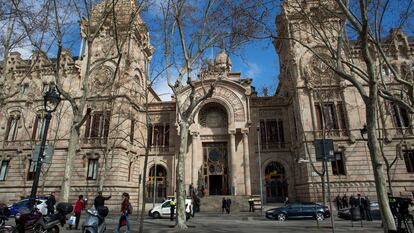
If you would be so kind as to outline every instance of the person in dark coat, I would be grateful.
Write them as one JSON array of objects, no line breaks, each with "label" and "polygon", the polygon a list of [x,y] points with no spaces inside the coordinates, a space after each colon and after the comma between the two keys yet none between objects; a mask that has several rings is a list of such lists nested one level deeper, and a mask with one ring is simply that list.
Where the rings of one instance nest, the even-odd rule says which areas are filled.
[{"label": "person in dark coat", "polygon": [[229,197],[226,201],[227,208],[226,209],[227,214],[230,214],[230,209],[231,211],[230,207],[231,209],[231,200]]},{"label": "person in dark coat", "polygon": [[51,192],[51,193],[47,200],[46,201],[47,208],[48,212],[48,215],[54,214],[54,212],[56,201],[55,196],[55,192]]},{"label": "person in dark coat", "polygon": [[366,220],[368,221],[372,221],[372,218],[370,206],[370,201],[368,197],[366,196],[365,196],[363,204],[364,205]]},{"label": "person in dark coat", "polygon": [[346,194],[344,194],[342,198],[342,204],[343,208],[348,208],[349,207],[348,204],[348,198]]},{"label": "person in dark coat", "polygon": [[112,196],[105,197],[102,195],[102,191],[98,191],[98,197],[97,195],[94,201],[94,205],[95,209],[99,209],[97,208],[102,207],[106,204],[104,204],[105,202],[105,200],[109,200],[111,197]]},{"label": "person in dark coat", "polygon": [[350,207],[355,207],[356,205],[355,199],[354,195],[351,195],[349,199],[349,203]]},{"label": "person in dark coat", "polygon": [[223,197],[222,202],[222,214],[226,211],[227,213],[227,199],[226,201],[225,197]]},{"label": "person in dark coat", "polygon": [[355,200],[356,203],[355,203],[358,208],[359,208],[362,220],[363,219],[365,219],[365,213],[364,202],[364,198],[360,196],[362,195],[358,194],[357,193],[357,198]]},{"label": "person in dark coat", "polygon": [[338,194],[335,199],[336,203],[337,209],[338,210],[342,209],[342,201],[340,195]]},{"label": "person in dark coat", "polygon": [[133,213],[132,212],[132,208],[130,203],[129,200],[130,197],[128,193],[124,192],[122,195],[122,200],[120,212],[121,214],[119,218],[117,227],[115,231],[116,233],[120,232],[120,228],[125,224],[127,227],[127,231],[125,232],[130,232],[131,230],[131,225],[129,219],[129,214]]}]

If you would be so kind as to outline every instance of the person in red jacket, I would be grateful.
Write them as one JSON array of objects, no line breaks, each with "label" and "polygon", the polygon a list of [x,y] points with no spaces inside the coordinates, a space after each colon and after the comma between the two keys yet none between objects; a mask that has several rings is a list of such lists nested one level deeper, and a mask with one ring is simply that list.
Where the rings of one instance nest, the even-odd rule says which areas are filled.
[{"label": "person in red jacket", "polygon": [[[78,199],[75,204],[74,211],[76,219],[75,224],[75,229],[78,230],[78,226],[80,221],[81,212],[85,207],[85,203],[83,197],[83,195],[79,195]],[[72,225],[70,225],[69,228],[70,230],[72,227]]]}]

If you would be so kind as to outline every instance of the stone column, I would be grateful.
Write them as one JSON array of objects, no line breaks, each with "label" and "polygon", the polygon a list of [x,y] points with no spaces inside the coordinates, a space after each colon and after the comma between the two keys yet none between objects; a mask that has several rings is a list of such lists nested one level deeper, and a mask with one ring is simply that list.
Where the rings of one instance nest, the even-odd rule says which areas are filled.
[{"label": "stone column", "polygon": [[191,168],[191,181],[195,187],[197,184],[198,174],[197,170],[197,166],[196,162],[197,160],[197,156],[201,156],[198,153],[199,138],[199,133],[197,132],[193,132],[191,133],[192,137],[192,149]]},{"label": "stone column", "polygon": [[236,179],[237,163],[237,159],[235,158],[236,154],[235,135],[236,131],[234,130],[229,130],[230,149],[229,164],[230,178],[231,176],[230,183],[230,191],[232,195],[236,195],[237,192],[236,187]]},{"label": "stone column", "polygon": [[244,129],[243,131],[242,129],[243,139],[243,152],[244,158],[243,156],[244,171],[244,175],[245,191],[245,195],[251,195],[251,188],[250,171],[249,154],[248,135],[248,129]]}]

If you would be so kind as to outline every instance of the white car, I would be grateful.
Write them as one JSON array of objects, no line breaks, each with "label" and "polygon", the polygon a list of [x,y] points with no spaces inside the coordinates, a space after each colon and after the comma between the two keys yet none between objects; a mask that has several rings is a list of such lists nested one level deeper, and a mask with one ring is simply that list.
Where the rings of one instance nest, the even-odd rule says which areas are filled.
[{"label": "white car", "polygon": [[[169,218],[170,216],[171,211],[170,206],[170,201],[172,200],[165,200],[164,202],[155,204],[154,208],[153,208],[149,211],[149,215],[154,218],[160,218],[165,217]],[[190,199],[185,199],[185,201],[186,205],[191,204],[193,207],[192,203],[192,200]],[[193,214],[193,209],[191,209],[191,214]],[[174,214],[175,215],[176,213],[176,208]]]}]

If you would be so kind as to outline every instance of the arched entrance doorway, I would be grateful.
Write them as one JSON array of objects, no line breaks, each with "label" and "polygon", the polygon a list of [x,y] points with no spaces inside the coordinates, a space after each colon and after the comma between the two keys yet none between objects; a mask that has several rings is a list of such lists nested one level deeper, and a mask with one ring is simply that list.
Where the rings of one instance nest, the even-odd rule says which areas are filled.
[{"label": "arched entrance doorway", "polygon": [[[152,198],[154,197],[154,192],[155,190],[155,196],[157,199],[160,198],[164,198],[166,197],[167,185],[167,173],[166,169],[162,166],[161,165],[157,165],[155,170],[155,166],[152,166],[149,172],[148,180],[147,185],[147,198],[151,199]],[[154,190],[154,185],[155,185],[155,189]]]},{"label": "arched entrance doorway", "polygon": [[288,195],[288,185],[285,171],[284,166],[279,163],[274,161],[269,163],[266,167],[265,172],[265,180],[266,192],[267,202],[283,202]]},{"label": "arched entrance doorway", "polygon": [[[204,105],[200,110],[198,116],[198,122],[202,132],[207,132],[214,142],[202,142],[203,153],[202,174],[202,179],[201,183],[207,192],[208,195],[229,195],[229,187],[228,156],[228,143],[221,138],[220,140],[214,140],[215,136],[228,134],[228,115],[226,109],[220,104],[215,102],[211,102]],[[210,133],[215,131],[215,134]]]}]

